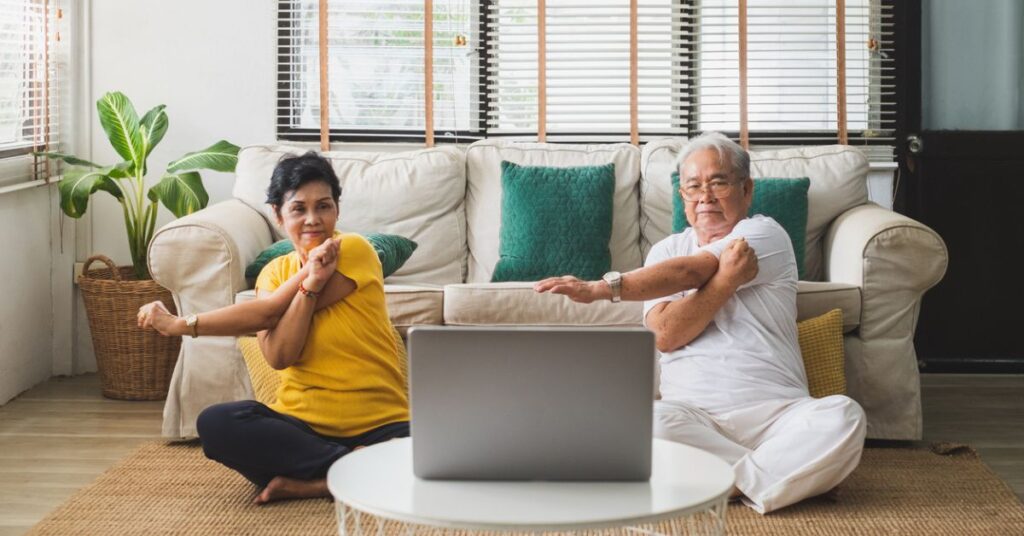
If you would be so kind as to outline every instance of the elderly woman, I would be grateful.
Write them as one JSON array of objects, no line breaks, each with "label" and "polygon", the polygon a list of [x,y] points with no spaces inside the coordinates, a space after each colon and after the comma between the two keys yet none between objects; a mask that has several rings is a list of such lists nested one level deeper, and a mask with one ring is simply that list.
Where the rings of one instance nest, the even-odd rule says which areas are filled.
[{"label": "elderly woman", "polygon": [[267,197],[280,225],[296,247],[294,252],[271,261],[261,272],[256,283],[257,300],[183,318],[171,315],[160,301],[148,304],[139,310],[139,325],[167,335],[239,335],[258,332],[259,345],[269,365],[280,371],[281,381],[276,402],[269,406],[250,400],[217,404],[206,409],[198,416],[197,429],[206,456],[234,469],[261,488],[255,500],[260,504],[280,499],[328,496],[325,478],[329,465],[352,450],[409,434],[409,413],[395,337],[386,309],[381,265],[372,246],[362,236],[335,232],[341,188],[334,172],[326,160],[312,152],[284,159],[275,167]]}]

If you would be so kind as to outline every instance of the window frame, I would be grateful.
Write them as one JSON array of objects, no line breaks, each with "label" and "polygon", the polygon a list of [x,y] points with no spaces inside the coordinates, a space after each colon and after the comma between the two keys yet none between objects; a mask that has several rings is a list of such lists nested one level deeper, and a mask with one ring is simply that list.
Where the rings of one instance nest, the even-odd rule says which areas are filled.
[{"label": "window frame", "polygon": [[[36,154],[43,151],[61,151],[64,136],[61,116],[65,114],[62,87],[68,83],[63,80],[66,68],[62,66],[60,57],[66,53],[66,45],[59,38],[61,24],[67,5],[59,0],[52,0],[47,4],[32,0],[23,2],[25,9],[31,9],[36,3],[41,19],[41,27],[29,26],[36,31],[16,34],[38,39],[41,44],[41,49],[33,47],[29,56],[42,61],[44,71],[41,79],[35,76],[27,76],[20,79],[21,83],[42,84],[29,90],[27,95],[21,95],[19,100],[31,102],[38,100],[42,104],[29,104],[27,108],[16,105],[18,113],[37,111],[23,116],[26,122],[17,127],[23,130],[28,128],[42,133],[42,139],[17,139],[0,145],[0,191],[4,192],[28,186],[48,184],[59,178],[62,170],[61,163]],[[37,63],[27,59],[21,66],[23,73],[28,71],[28,66]],[[51,114],[47,108],[57,108],[56,114]]]}]

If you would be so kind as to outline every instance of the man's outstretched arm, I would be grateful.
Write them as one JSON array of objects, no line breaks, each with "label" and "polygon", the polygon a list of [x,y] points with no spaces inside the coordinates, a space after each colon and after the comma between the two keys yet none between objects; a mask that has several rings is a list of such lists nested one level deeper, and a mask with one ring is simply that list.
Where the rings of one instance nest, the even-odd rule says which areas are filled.
[{"label": "man's outstretched arm", "polygon": [[[620,297],[625,301],[641,301],[659,298],[687,290],[702,287],[715,273],[720,262],[712,253],[702,252],[695,255],[670,258],[652,265],[622,274]],[[583,303],[611,299],[611,289],[605,281],[582,281],[572,275],[545,279],[535,284],[534,289],[538,292],[548,292],[565,295],[574,301]]]}]

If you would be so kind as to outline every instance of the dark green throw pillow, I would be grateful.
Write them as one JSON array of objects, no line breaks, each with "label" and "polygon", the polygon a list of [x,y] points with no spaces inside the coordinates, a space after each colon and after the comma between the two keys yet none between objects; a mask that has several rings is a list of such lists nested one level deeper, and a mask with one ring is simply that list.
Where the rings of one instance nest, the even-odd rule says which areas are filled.
[{"label": "dark green throw pillow", "polygon": [[609,246],[612,228],[613,195],[615,183],[614,164],[566,168],[525,166],[502,161],[502,215],[499,250],[500,256],[491,281],[534,281],[552,276],[573,275],[586,280],[598,279],[611,268],[611,256]]},{"label": "dark green throw pillow", "polygon": [[[804,278],[804,259],[808,208],[807,193],[810,183],[809,178],[755,178],[754,194],[748,215],[759,214],[773,218],[785,229],[791,240],[794,250],[800,279]],[[686,218],[679,190],[679,180],[678,171],[671,174],[672,187],[673,211],[672,233],[682,232],[689,224]]]},{"label": "dark green throw pillow", "polygon": [[418,246],[416,242],[405,237],[399,235],[376,233],[370,233],[364,236],[375,249],[382,264],[383,277],[387,278],[399,269],[411,256]]},{"label": "dark green throw pillow", "polygon": [[[383,277],[388,277],[400,268],[409,258],[418,246],[416,242],[398,235],[371,233],[364,236],[375,249],[382,264]],[[273,244],[263,251],[245,270],[245,277],[250,280],[256,279],[266,264],[277,257],[291,253],[295,249],[290,239],[284,239]]]}]

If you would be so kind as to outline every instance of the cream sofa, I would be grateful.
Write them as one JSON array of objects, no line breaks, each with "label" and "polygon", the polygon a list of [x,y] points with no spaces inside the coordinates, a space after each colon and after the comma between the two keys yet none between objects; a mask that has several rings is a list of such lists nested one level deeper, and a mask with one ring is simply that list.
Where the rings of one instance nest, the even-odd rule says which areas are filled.
[{"label": "cream sofa", "polygon": [[[327,152],[342,183],[339,228],[360,233],[379,232],[401,234],[420,244],[410,261],[386,280],[389,313],[401,332],[415,324],[632,326],[641,324],[640,303],[578,305],[560,296],[534,294],[529,283],[489,283],[498,255],[501,208],[500,161],[507,160],[526,165],[569,166],[615,163],[613,231],[610,243],[612,269],[627,271],[641,266],[650,246],[670,234],[672,193],[669,180],[673,159],[686,140],[668,139],[648,143],[641,149],[628,144],[562,145],[483,140],[464,149],[447,146],[401,153]],[[803,319],[837,307],[843,309],[848,389],[867,411],[870,438],[916,439],[921,437],[920,391],[913,337],[922,294],[941,279],[948,261],[941,238],[926,226],[867,201],[868,163],[859,150],[844,146],[824,146],[751,153],[754,177],[810,177],[805,280],[799,283],[798,310]],[[246,147],[240,152],[233,198],[166,225],[156,233],[148,255],[153,278],[173,293],[179,312],[203,312],[253,297],[242,272],[263,249],[282,237],[263,201],[272,168],[283,155],[304,152],[305,148],[272,145]],[[248,375],[233,337],[184,338],[165,408],[163,434],[171,438],[195,436],[195,416],[210,404],[252,397]]]}]

